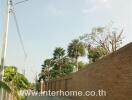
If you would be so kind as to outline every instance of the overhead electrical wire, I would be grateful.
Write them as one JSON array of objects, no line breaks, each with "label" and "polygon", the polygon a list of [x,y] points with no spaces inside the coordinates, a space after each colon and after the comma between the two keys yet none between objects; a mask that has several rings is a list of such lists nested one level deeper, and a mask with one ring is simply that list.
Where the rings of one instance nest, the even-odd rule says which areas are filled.
[{"label": "overhead electrical wire", "polygon": [[27,1],[29,0],[26,0],[20,1],[16,3],[12,2],[12,0],[11,0],[12,6],[12,8],[10,12],[14,15],[13,16],[15,23],[17,32],[21,46],[24,53],[25,58],[24,59],[24,66],[23,73],[25,76],[25,69],[27,58],[27,54],[25,49],[24,44],[20,30],[17,18],[15,13],[14,6],[17,5],[18,5]]},{"label": "overhead electrical wire", "polygon": [[19,37],[20,43],[22,47],[25,57],[26,58],[27,58],[27,54],[25,48],[22,37],[18,23],[16,15],[14,11],[15,10],[12,11],[15,23],[17,31]]},{"label": "overhead electrical wire", "polygon": [[22,0],[24,1],[20,1],[14,4],[14,6],[21,3],[28,1],[29,0]]}]

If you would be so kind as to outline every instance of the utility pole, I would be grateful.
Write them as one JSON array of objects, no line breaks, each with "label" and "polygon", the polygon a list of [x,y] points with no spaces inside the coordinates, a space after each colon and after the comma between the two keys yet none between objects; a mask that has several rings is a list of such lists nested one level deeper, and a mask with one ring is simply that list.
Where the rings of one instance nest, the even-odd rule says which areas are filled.
[{"label": "utility pole", "polygon": [[[2,52],[1,55],[1,59],[0,72],[0,81],[3,81],[4,70],[5,62],[6,53],[7,45],[8,36],[9,24],[9,20],[12,3],[12,0],[6,0],[6,11],[4,19],[5,17],[4,21],[4,25],[3,36]],[[3,94],[4,96],[3,89],[1,89],[1,91],[0,95],[1,93],[0,100],[4,100],[4,98]]]},{"label": "utility pole", "polygon": [[[9,23],[10,13],[12,13],[13,7],[14,6],[25,2],[29,0],[25,0],[15,3],[14,5],[12,1],[13,0],[6,0],[6,5],[5,10],[6,8],[5,18],[4,16],[5,20],[4,18],[4,23],[3,38],[3,42],[2,49],[1,58],[0,73],[0,81],[4,80],[3,79],[3,75],[2,77],[4,70],[3,71],[5,64],[6,51],[7,47],[8,33],[9,27]],[[25,54],[25,51],[24,52]]]},{"label": "utility pole", "polygon": [[[4,24],[3,37],[3,41],[1,54],[1,58],[0,71],[0,81],[3,81],[4,70],[5,62],[6,53],[7,49],[8,37],[9,23],[10,13],[12,13],[13,7],[14,6],[18,4],[22,3],[26,1],[27,1],[29,0],[25,0],[15,3],[14,5],[12,1],[13,0],[6,0],[6,4],[5,9],[6,9],[4,19]],[[0,89],[0,100],[4,100],[4,90],[2,89]]]},{"label": "utility pole", "polygon": [[7,3],[6,11],[4,24],[3,37],[3,43],[2,47],[1,60],[1,64],[0,68],[1,74],[0,72],[1,75],[0,80],[4,80],[3,79],[2,77],[5,64],[6,51],[7,47],[8,37],[9,23],[9,19],[11,10],[12,0],[5,0],[7,1],[6,5]]}]

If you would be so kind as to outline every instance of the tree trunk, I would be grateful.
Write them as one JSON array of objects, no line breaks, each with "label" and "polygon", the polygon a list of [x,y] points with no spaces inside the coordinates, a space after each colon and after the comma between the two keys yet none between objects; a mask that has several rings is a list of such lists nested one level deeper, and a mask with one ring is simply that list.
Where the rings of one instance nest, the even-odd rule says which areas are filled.
[{"label": "tree trunk", "polygon": [[78,57],[76,57],[76,71],[78,71]]}]

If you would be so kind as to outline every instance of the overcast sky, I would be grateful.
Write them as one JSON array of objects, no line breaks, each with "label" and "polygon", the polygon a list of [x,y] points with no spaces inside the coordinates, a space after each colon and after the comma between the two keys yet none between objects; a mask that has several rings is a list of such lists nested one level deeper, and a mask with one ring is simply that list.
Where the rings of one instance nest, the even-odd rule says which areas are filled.
[{"label": "overcast sky", "polygon": [[[11,14],[10,21],[9,36],[7,53],[6,60],[6,65],[12,65],[16,66],[20,70],[24,69],[23,68],[24,64],[26,64],[26,74],[30,80],[34,80],[35,73],[39,73],[41,69],[41,66],[44,60],[45,59],[51,57],[53,52],[54,48],[60,46],[66,49],[66,48],[68,44],[71,40],[76,38],[84,33],[89,33],[93,27],[98,26],[104,26],[108,24],[112,21],[114,22],[114,25],[120,29],[124,28],[124,35],[125,37],[124,44],[126,44],[132,41],[132,27],[131,29],[132,23],[132,0],[29,0],[29,1],[15,6],[15,11],[22,36],[27,54],[28,54],[28,58],[26,63],[24,63],[24,56],[19,40],[14,22],[12,15]],[[0,43],[2,42],[3,22],[4,15],[5,11],[4,7],[5,3],[6,0],[0,0]],[[12,0],[15,2],[22,1],[20,0]]]}]

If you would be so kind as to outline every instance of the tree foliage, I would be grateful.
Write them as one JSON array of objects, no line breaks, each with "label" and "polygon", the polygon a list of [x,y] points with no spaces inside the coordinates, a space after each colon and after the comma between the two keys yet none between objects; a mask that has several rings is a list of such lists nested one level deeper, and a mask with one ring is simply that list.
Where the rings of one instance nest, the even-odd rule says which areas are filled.
[{"label": "tree foliage", "polygon": [[68,55],[70,58],[75,59],[77,70],[78,68],[78,58],[84,56],[86,54],[85,49],[85,48],[84,44],[80,41],[78,40],[80,39],[76,39],[74,40],[69,44],[68,49]]},{"label": "tree foliage", "polygon": [[61,59],[65,54],[65,50],[63,48],[59,47],[55,48],[53,55],[53,58],[56,59]]},{"label": "tree foliage", "polygon": [[81,42],[77,39],[74,40],[69,44],[68,49],[68,56],[72,58],[78,59],[79,56],[84,56],[85,54],[85,48],[82,42]]},{"label": "tree foliage", "polygon": [[41,79],[48,80],[53,79],[64,76],[72,72],[73,70],[73,65],[71,59],[69,57],[65,56],[65,50],[63,48],[59,47],[57,47],[53,52],[53,58],[47,59],[45,60],[42,66],[42,68],[41,72],[39,76],[40,76],[40,77],[39,81]]},{"label": "tree foliage", "polygon": [[121,30],[120,31],[115,28],[111,28],[110,26],[110,28],[106,27],[95,27],[90,34],[85,34],[85,35],[80,37],[81,40],[84,40],[87,45],[98,46],[99,46],[107,50],[108,53],[115,51],[119,48],[122,43],[122,39],[123,39],[122,35],[123,33],[123,29]]},{"label": "tree foliage", "polygon": [[18,72],[16,67],[12,66],[6,66],[4,69],[4,75],[3,79],[6,84],[8,84],[9,87],[12,91],[13,97],[17,98],[17,100],[21,99],[20,98],[19,94],[18,96],[18,91],[25,89],[28,89],[29,85],[29,83],[26,77],[22,74],[21,74]]},{"label": "tree foliage", "polygon": [[27,89],[29,85],[29,83],[27,79],[24,75],[19,73],[18,71],[17,73],[17,68],[13,66],[6,66],[4,69],[4,78],[3,78],[5,82],[9,84],[13,84],[16,89],[19,90],[23,89]]},{"label": "tree foliage", "polygon": [[84,42],[87,47],[88,51],[88,57],[90,60],[90,61],[94,62],[98,59],[106,55],[107,55],[112,52],[116,51],[121,46],[123,38],[122,36],[123,32],[123,29],[120,30],[116,28],[112,27],[112,25],[108,25],[110,26],[101,27],[97,27],[93,28],[91,33],[90,34],[86,34],[82,36],[80,36],[80,40]]},{"label": "tree foliage", "polygon": [[95,47],[88,46],[88,55],[89,61],[90,63],[94,62],[103,57],[106,55],[107,55],[107,53],[106,49],[103,48],[99,46]]},{"label": "tree foliage", "polygon": [[[86,34],[82,36],[79,37],[79,39],[75,39],[70,42],[67,48],[67,54],[65,54],[65,50],[63,48],[59,47],[55,48],[53,52],[53,57],[44,61],[40,75],[40,79],[48,80],[53,79],[60,77],[62,77],[76,71],[85,67],[89,65],[87,64],[94,62],[103,57],[114,51],[116,51],[121,46],[123,37],[122,38],[123,30],[117,30],[119,29],[115,28],[110,24],[110,25],[103,27],[97,27],[93,28],[90,34]],[[78,60],[79,58],[84,56],[86,55],[86,53],[90,63],[86,64]]]},{"label": "tree foliage", "polygon": [[12,92],[11,88],[5,83],[6,82],[0,81],[0,91],[1,89],[2,88],[8,92],[11,93]]}]

